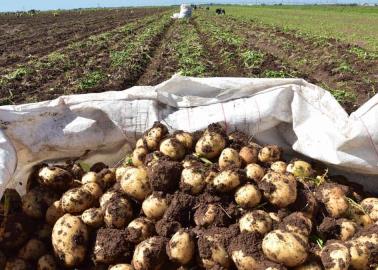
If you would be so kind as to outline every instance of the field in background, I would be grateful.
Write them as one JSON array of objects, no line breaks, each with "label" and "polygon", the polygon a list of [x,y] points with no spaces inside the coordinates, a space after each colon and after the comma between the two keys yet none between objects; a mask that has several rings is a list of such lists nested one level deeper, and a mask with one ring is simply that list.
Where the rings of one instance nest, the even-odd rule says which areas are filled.
[{"label": "field in background", "polygon": [[[225,6],[227,16],[219,16],[215,14],[215,6],[209,10],[197,9],[190,20],[173,20],[169,18],[176,9],[169,8],[119,9],[80,11],[70,11],[57,14],[50,12],[18,17],[13,14],[0,14],[0,105],[27,103],[56,98],[61,95],[120,90],[136,85],[155,85],[169,78],[177,72],[189,76],[207,76],[268,77],[274,78],[295,77],[302,78],[328,89],[348,112],[352,112],[378,92],[378,60],[377,53],[360,46],[336,39],[331,35],[326,37],[290,29],[284,24],[280,27],[250,19],[252,15],[236,16],[237,15],[260,13],[267,7],[243,7]],[[369,17],[368,9],[356,8],[356,12],[364,12],[360,15]],[[313,7],[314,14],[324,8]],[[328,24],[332,24],[333,18],[328,18]],[[291,11],[293,7],[280,7]],[[303,8],[303,12],[308,12],[309,8]],[[286,20],[290,22],[291,16],[287,16]],[[355,29],[355,34],[362,34]],[[371,15],[376,16],[372,9]]]},{"label": "field in background", "polygon": [[302,33],[320,37],[321,38],[338,38],[343,41],[360,46],[372,51],[378,52],[378,7],[322,6],[252,6],[248,7],[244,6],[226,6],[227,13],[234,16],[249,19],[271,25],[281,27],[287,30],[296,30]]}]

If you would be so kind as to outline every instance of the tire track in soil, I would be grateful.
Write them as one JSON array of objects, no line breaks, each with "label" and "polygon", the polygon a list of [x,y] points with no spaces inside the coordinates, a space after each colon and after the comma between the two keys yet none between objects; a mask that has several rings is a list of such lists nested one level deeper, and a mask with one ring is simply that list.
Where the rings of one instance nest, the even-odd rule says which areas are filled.
[{"label": "tire track in soil", "polygon": [[231,69],[230,67],[225,66],[221,58],[221,54],[220,53],[221,49],[211,45],[208,41],[209,37],[205,33],[201,31],[199,26],[195,19],[196,18],[192,18],[190,22],[195,29],[198,35],[204,49],[206,58],[207,66],[208,70],[205,72],[210,76],[220,76],[239,77],[243,77],[247,75],[246,71],[239,67],[242,67],[241,61],[234,58],[230,66],[235,67]]},{"label": "tire track in soil", "polygon": [[136,85],[156,85],[170,78],[178,69],[178,64],[175,53],[174,48],[170,46],[170,42],[179,38],[179,34],[177,31],[177,21],[175,21],[168,30],[162,39],[161,44],[156,50],[145,70],[136,83]]}]

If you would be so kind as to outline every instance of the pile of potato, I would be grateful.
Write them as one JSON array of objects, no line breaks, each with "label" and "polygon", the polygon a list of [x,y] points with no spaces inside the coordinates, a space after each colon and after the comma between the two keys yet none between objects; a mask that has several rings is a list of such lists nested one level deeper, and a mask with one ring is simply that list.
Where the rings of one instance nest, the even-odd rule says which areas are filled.
[{"label": "pile of potato", "polygon": [[212,124],[204,131],[192,133],[179,131],[169,134],[167,128],[160,123],[155,123],[137,142],[134,150],[120,167],[110,168],[102,163],[96,163],[86,172],[78,162],[69,161],[65,164],[40,164],[29,177],[28,192],[21,198],[15,190],[6,190],[0,205],[0,269],[13,270],[35,269],[42,270],[65,269],[153,270],[163,269],[234,269],[243,270],[264,269],[275,270],[288,269],[307,270],[378,269],[378,199],[362,192],[359,186],[348,183],[346,179],[328,176],[324,167],[297,159],[285,162],[280,147],[276,145],[259,145],[241,132],[226,133],[220,124]]}]

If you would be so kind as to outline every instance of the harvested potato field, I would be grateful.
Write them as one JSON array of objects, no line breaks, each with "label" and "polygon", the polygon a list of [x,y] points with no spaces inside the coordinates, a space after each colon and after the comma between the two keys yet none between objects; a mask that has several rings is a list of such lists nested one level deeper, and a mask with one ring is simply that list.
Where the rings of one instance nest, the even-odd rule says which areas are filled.
[{"label": "harvested potato field", "polygon": [[[331,36],[326,37],[283,26],[281,27],[267,22],[256,20],[247,12],[250,8],[226,6],[227,15],[215,15],[215,8],[195,10],[192,19],[176,21],[170,18],[174,8],[106,9],[78,11],[68,11],[60,13],[46,12],[18,17],[14,14],[4,14],[0,16],[1,27],[0,76],[0,105],[17,104],[52,99],[62,95],[125,89],[134,85],[154,85],[166,80],[176,73],[191,76],[271,77],[275,78],[294,77],[303,78],[330,91],[349,113],[353,111],[375,94],[378,88],[378,58],[373,46],[361,46],[352,41]],[[375,13],[366,13],[365,16],[375,16]]]}]

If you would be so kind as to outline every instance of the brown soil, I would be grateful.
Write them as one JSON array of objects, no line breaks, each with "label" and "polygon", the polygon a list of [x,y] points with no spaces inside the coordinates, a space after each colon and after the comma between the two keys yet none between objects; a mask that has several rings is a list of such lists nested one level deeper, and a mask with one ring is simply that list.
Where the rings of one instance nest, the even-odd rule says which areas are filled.
[{"label": "brown soil", "polygon": [[181,175],[182,167],[181,163],[173,161],[162,161],[157,163],[157,164],[153,166],[148,168],[148,174],[150,181],[151,186],[154,191],[161,191],[167,193],[177,191]]}]

